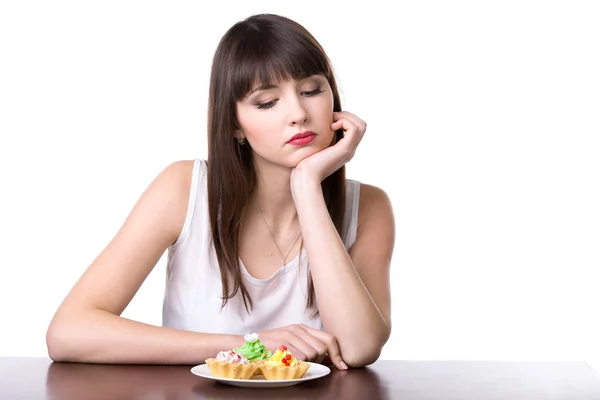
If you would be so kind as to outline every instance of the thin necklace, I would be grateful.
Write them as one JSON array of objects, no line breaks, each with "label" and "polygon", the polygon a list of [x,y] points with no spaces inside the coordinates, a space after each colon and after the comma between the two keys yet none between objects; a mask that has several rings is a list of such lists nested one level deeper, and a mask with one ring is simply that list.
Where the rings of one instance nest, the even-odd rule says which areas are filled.
[{"label": "thin necklace", "polygon": [[284,267],[285,265],[285,260],[293,248],[301,234],[301,229],[298,233],[295,239],[289,249],[285,255],[283,255],[283,253],[279,247],[271,230],[268,224],[264,215],[255,201],[254,203],[257,209],[261,215],[263,219],[264,223],[272,237],[275,244],[282,258],[282,265],[280,266]]}]

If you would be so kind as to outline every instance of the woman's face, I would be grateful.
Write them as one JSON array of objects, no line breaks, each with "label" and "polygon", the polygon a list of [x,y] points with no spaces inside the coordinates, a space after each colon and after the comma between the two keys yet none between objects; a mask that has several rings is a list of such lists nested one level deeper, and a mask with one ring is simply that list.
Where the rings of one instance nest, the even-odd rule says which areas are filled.
[{"label": "woman's face", "polygon": [[[245,99],[238,101],[236,106],[239,125],[236,137],[245,138],[252,148],[255,156],[278,165],[293,168],[302,160],[313,154],[326,148],[333,142],[334,132],[331,128],[333,121],[333,94],[327,79],[321,75],[315,75],[301,80],[291,80],[265,87],[255,87]],[[309,134],[303,139],[290,141],[296,134]]]}]

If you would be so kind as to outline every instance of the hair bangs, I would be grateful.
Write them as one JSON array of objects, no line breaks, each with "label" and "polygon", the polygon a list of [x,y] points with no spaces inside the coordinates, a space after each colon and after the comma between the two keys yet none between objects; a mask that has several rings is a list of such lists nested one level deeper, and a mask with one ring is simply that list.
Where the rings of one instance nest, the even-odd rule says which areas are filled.
[{"label": "hair bangs", "polygon": [[258,30],[252,29],[244,38],[236,53],[236,60],[233,69],[231,86],[235,102],[244,99],[257,87],[280,83],[290,80],[299,80],[315,75],[325,75],[329,80],[331,73],[328,60],[323,57],[323,52],[318,44],[312,42],[302,35],[295,37],[286,37],[270,30]]}]

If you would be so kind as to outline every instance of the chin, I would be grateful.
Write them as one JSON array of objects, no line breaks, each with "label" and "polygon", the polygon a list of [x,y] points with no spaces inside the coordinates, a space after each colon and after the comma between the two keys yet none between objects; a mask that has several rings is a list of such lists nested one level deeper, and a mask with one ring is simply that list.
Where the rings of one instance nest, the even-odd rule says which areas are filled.
[{"label": "chin", "polygon": [[[295,149],[282,157],[278,157],[274,154],[271,155],[257,156],[262,158],[268,162],[277,165],[288,168],[295,168],[300,162],[309,157],[329,147],[329,143],[325,141],[316,141],[312,143]],[[326,139],[332,140],[332,138],[328,138]]]},{"label": "chin", "polygon": [[315,145],[316,146],[307,146],[301,149],[296,150],[293,154],[289,156],[287,160],[287,165],[289,163],[291,168],[295,168],[300,162],[323,150],[324,148],[319,147]]}]

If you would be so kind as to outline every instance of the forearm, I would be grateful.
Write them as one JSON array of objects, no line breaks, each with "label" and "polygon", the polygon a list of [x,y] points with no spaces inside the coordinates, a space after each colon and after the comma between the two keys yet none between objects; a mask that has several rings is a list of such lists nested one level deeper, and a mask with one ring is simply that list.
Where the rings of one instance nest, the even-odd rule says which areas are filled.
[{"label": "forearm", "polygon": [[358,274],[346,249],[330,217],[319,185],[306,181],[296,188],[294,197],[303,235],[303,242],[307,252],[321,319],[326,330],[337,338],[343,358],[349,364],[366,364],[374,361],[389,336],[389,327]]},{"label": "forearm", "polygon": [[47,333],[47,343],[50,356],[54,361],[119,364],[185,364],[189,365],[202,364],[206,358],[215,357],[220,350],[233,348],[243,342],[242,336],[199,333],[154,326],[120,317],[101,310],[80,311],[66,318],[55,318]]}]

